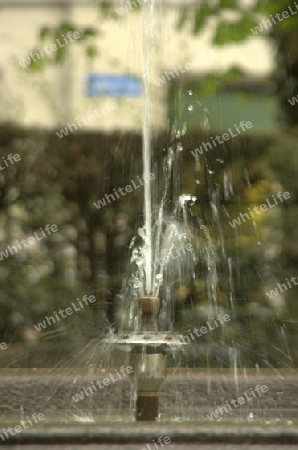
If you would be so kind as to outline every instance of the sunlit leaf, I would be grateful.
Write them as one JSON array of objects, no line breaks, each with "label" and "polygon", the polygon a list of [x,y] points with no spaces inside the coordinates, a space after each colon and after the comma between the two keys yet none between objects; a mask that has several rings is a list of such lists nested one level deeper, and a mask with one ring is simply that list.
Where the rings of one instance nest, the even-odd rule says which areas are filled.
[{"label": "sunlit leaf", "polygon": [[203,77],[200,83],[200,87],[199,91],[200,95],[208,96],[213,94],[217,91],[219,81],[218,80],[218,75],[217,75],[213,73],[209,73]]},{"label": "sunlit leaf", "polygon": [[94,28],[87,28],[83,30],[82,37],[93,37],[97,36],[97,30]]},{"label": "sunlit leaf", "polygon": [[41,41],[44,41],[46,38],[51,36],[52,32],[50,28],[48,27],[45,27],[41,28],[41,29],[39,33],[39,37]]},{"label": "sunlit leaf", "polygon": [[[29,66],[28,65],[28,70],[35,72],[37,72],[43,69],[45,65],[45,59],[41,57],[39,58],[41,59],[36,58],[35,61],[31,58],[31,62]],[[38,49],[34,49],[33,51],[32,49],[32,53],[38,53]]]},{"label": "sunlit leaf", "polygon": [[101,8],[103,12],[104,11],[110,11],[108,10],[112,9],[113,5],[111,2],[112,1],[103,0],[98,3],[99,8]]},{"label": "sunlit leaf", "polygon": [[258,25],[258,22],[249,15],[245,14],[237,21],[231,21],[223,20],[218,23],[215,34],[213,40],[213,44],[218,45],[225,45],[231,43],[239,43],[243,41],[252,35],[252,28]]},{"label": "sunlit leaf", "polygon": [[224,80],[228,82],[232,83],[238,80],[242,77],[244,76],[245,72],[238,66],[232,66],[224,75]]},{"label": "sunlit leaf", "polygon": [[208,2],[204,2],[200,7],[196,9],[194,19],[193,30],[192,28],[193,34],[197,34],[202,30],[210,16],[214,14],[214,8],[210,6]]},{"label": "sunlit leaf", "polygon": [[96,47],[92,46],[88,46],[87,48],[86,46],[85,53],[88,58],[94,58],[98,53]]},{"label": "sunlit leaf", "polygon": [[238,9],[238,1],[236,0],[220,0],[219,3],[219,7],[222,9]]},{"label": "sunlit leaf", "polygon": [[53,53],[54,58],[53,62],[57,64],[63,62],[65,59],[66,55],[66,51],[64,47],[62,48],[61,49],[58,45],[57,47],[58,47],[56,52]]},{"label": "sunlit leaf", "polygon": [[187,21],[187,20],[189,17],[189,9],[184,7],[184,8],[181,9],[178,21],[176,25],[176,28],[179,30],[181,30],[183,26],[184,26]]},{"label": "sunlit leaf", "polygon": [[57,29],[58,33],[60,31],[61,35],[62,34],[66,33],[70,31],[72,32],[76,31],[76,29],[73,24],[65,22],[60,25],[60,29],[61,30]]}]

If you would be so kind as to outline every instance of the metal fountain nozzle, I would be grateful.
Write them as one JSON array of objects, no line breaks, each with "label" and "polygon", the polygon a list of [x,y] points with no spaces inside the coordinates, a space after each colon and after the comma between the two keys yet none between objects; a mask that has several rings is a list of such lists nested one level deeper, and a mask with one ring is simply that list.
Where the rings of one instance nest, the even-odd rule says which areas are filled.
[{"label": "metal fountain nozzle", "polygon": [[140,297],[138,302],[139,304],[139,308],[141,312],[141,324],[138,331],[159,331],[158,320],[157,322],[158,317],[158,313],[160,309],[160,301],[159,297],[147,295],[146,296]]},{"label": "metal fountain nozzle", "polygon": [[[133,379],[137,395],[136,404],[136,421],[154,421],[158,415],[159,405],[159,390],[161,385],[166,377],[167,359],[167,353],[159,346],[147,346],[144,342],[144,346],[139,346],[133,347],[130,356],[130,361],[134,370],[131,376]],[[160,298],[147,295],[139,298],[139,306],[141,313],[141,323],[139,329],[142,332],[158,332],[159,330],[157,318],[160,307]]]},{"label": "metal fountain nozzle", "polygon": [[167,362],[167,353],[174,348],[177,349],[184,345],[177,336],[168,331],[160,331],[158,324],[158,315],[160,308],[160,298],[150,295],[145,295],[139,298],[140,322],[137,332],[127,333],[109,336],[104,340],[110,345],[114,345],[121,350],[130,352],[130,364],[133,368],[133,372],[129,375],[135,388],[136,396],[136,421],[155,421],[158,416],[159,404],[159,390],[166,376]]}]

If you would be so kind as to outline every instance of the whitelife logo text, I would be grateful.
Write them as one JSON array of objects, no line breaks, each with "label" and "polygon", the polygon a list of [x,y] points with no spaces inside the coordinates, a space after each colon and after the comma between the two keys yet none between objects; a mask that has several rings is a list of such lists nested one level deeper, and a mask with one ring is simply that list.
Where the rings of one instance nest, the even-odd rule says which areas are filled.
[{"label": "whitelife logo text", "polygon": [[[43,413],[36,413],[36,412],[32,414],[31,419],[27,416],[27,420],[25,421],[23,420],[19,423],[22,425],[17,425],[13,427],[8,427],[7,429],[3,429],[0,434],[0,438],[4,441],[5,441],[5,437],[7,439],[11,436],[15,436],[17,434],[21,432],[25,429],[27,429],[35,424],[31,422],[34,421],[36,425],[37,423],[38,425],[38,420],[40,421],[45,419],[45,417]],[[27,427],[25,422],[29,422]],[[4,439],[3,433],[5,435]],[[10,433],[10,436],[7,434]]]},{"label": "whitelife logo text", "polygon": [[[13,165],[15,161],[16,162],[17,162],[21,160],[21,158],[19,154],[13,154],[15,155],[10,154],[5,158],[6,157],[2,157],[4,166],[3,167],[0,163],[0,171],[4,170],[11,165]],[[9,160],[9,164],[8,162]]]},{"label": "whitelife logo text", "polygon": [[[115,201],[117,199],[114,197],[120,198],[118,192],[123,196],[133,191],[133,189],[137,189],[143,186],[143,180],[147,174],[143,174],[143,176],[141,179],[138,175],[137,177],[136,184],[133,179],[132,181],[131,179],[131,185],[130,185],[125,186],[125,188],[120,187],[116,190],[115,188],[113,189],[114,193],[112,194],[105,194],[105,196],[101,199],[96,202],[93,203],[96,208],[99,209],[102,207],[106,206],[106,200],[110,203],[112,202],[110,201]],[[155,179],[155,174],[150,172],[149,176],[149,180],[151,181]]]},{"label": "whitelife logo text", "polygon": [[[73,314],[73,312],[78,311],[79,311],[84,308],[79,298],[78,297],[78,302],[80,306],[78,309],[75,304],[72,302],[71,304],[73,308],[69,307],[68,307],[64,310],[65,309],[60,309],[57,314],[55,310],[52,314],[56,317],[50,316],[51,317],[46,316],[44,320],[36,325],[34,325],[35,329],[39,332],[43,329],[45,329],[50,325],[51,325],[57,322],[55,320],[60,321],[60,317],[64,318]],[[87,300],[87,295],[83,295],[82,302],[84,302],[86,306],[89,306],[89,303],[94,303],[96,300],[95,296],[91,295],[90,295]],[[58,314],[61,314],[59,318]]]},{"label": "whitelife logo text", "polygon": [[[215,320],[214,316],[210,321],[209,323],[209,319],[205,324],[207,326],[203,326],[199,328],[195,328],[191,331],[192,330],[188,330],[188,335],[178,335],[179,337],[180,342],[184,344],[186,343],[190,343],[191,340],[195,342],[196,339],[193,334],[194,333],[196,337],[201,337],[201,336],[206,334],[210,331],[212,331],[219,327],[220,325],[224,325],[225,322],[229,322],[232,318],[227,314],[219,314],[216,318]],[[178,344],[171,344],[170,346],[172,350],[176,350],[176,348],[180,348],[179,342]]]},{"label": "whitelife logo text", "polygon": [[[18,253],[19,250],[23,250],[23,248],[27,247],[36,243],[36,241],[43,240],[41,239],[45,238],[53,232],[53,233],[59,230],[56,224],[51,225],[47,224],[44,230],[40,227],[40,232],[43,236],[39,236],[37,231],[34,232],[34,237],[32,236],[27,239],[21,239],[20,243],[17,239],[15,242],[15,247],[13,244],[12,246],[8,245],[6,250],[0,252],[0,260],[1,262],[4,258],[2,257],[7,258],[15,253]],[[45,235],[45,230],[49,234]]]},{"label": "whitelife logo text", "polygon": [[142,3],[146,3],[149,1],[147,0],[137,0],[137,4],[136,2],[132,0],[128,0],[124,6],[119,9],[116,10],[117,14],[120,16],[122,16],[126,14],[130,11],[131,11],[135,8],[142,5]]},{"label": "whitelife logo text", "polygon": [[[159,87],[177,76],[180,76],[181,72],[183,74],[190,70],[194,67],[198,66],[203,63],[202,62],[212,58],[214,57],[214,51],[212,50],[204,50],[200,56],[196,58],[193,58],[191,62],[187,62],[185,65],[181,65],[181,64],[177,66],[172,69],[174,71],[165,71],[163,75],[155,80],[154,81],[155,85]],[[180,73],[178,71],[179,69]]]},{"label": "whitelife logo text", "polygon": [[73,32],[69,31],[66,38],[63,34],[62,36],[64,43],[61,44],[60,40],[57,37],[56,42],[58,46],[55,44],[45,45],[42,50],[39,46],[38,48],[38,52],[30,52],[30,53],[29,57],[24,59],[18,62],[23,68],[30,65],[31,63],[36,61],[36,58],[40,59],[44,57],[45,56],[44,52],[48,55],[58,50],[58,48],[62,48],[69,44],[69,42],[73,42],[73,37],[75,40],[80,38],[80,33],[77,31]]},{"label": "whitelife logo text", "polygon": [[298,104],[298,95],[293,97],[290,99],[288,99],[288,103],[289,102],[291,106],[295,106],[295,104]]},{"label": "whitelife logo text", "polygon": [[[110,382],[114,383],[119,380],[124,376],[133,372],[133,368],[130,366],[124,367],[126,366],[122,366],[120,370],[121,374],[116,369],[114,374],[112,374],[110,373],[108,377],[100,381],[96,380],[95,384],[92,380],[91,384],[92,386],[85,387],[79,392],[72,396],[72,399],[76,402],[77,402],[84,399],[86,394],[87,398],[88,397],[98,391],[97,387],[94,385],[96,384],[99,388],[99,389],[103,389],[106,386],[108,386],[112,383]],[[115,375],[115,379],[114,376],[112,375]]]},{"label": "whitelife logo text", "polygon": [[[245,404],[245,403],[257,398],[261,398],[262,397],[261,392],[264,393],[268,392],[268,387],[265,385],[259,386],[261,385],[256,385],[254,389],[250,388],[250,390],[247,394],[246,390],[243,395],[243,396],[237,398],[237,400],[233,399],[230,402],[226,401],[226,405],[221,406],[217,406],[217,408],[209,414],[208,413],[206,417],[211,421],[214,419],[218,419],[219,418],[219,414],[224,415],[222,414],[230,412],[232,411],[232,407],[237,408],[241,405]],[[258,395],[255,394],[257,393]]]},{"label": "whitelife logo text", "polygon": [[192,151],[191,152],[194,157],[198,157],[200,155],[198,154],[203,154],[203,151],[207,152],[213,148],[217,147],[216,141],[219,144],[223,144],[225,140],[226,141],[230,140],[231,137],[236,137],[247,130],[252,128],[253,124],[249,121],[248,120],[245,124],[242,120],[239,125],[239,129],[235,123],[234,125],[235,129],[237,132],[237,134],[233,133],[233,132],[230,127],[225,134],[224,132],[221,136],[219,135],[214,136],[216,137],[211,137],[211,142],[203,142],[201,146]]},{"label": "whitelife logo text", "polygon": [[[282,293],[286,290],[293,288],[293,287],[287,277],[284,281],[288,284],[283,284],[278,283],[276,288],[271,290],[269,291],[271,292],[266,292],[266,295],[271,299],[275,296],[277,296]],[[297,286],[298,284],[298,282],[295,281],[295,278],[296,278],[297,281],[298,279],[297,277],[293,277],[293,275],[290,280],[291,280],[294,285]],[[279,288],[279,292],[278,290]],[[288,285],[288,288],[287,286]]]},{"label": "whitelife logo text", "polygon": [[104,117],[105,116],[110,112],[113,110],[117,109],[118,107],[117,103],[113,102],[106,102],[104,106],[99,108],[99,111],[95,110],[93,110],[94,114],[89,114],[87,117],[83,116],[80,117],[80,121],[78,118],[75,119],[77,123],[69,123],[68,122],[67,127],[63,128],[59,131],[56,132],[56,135],[61,139],[69,134],[69,132],[73,132],[78,130],[78,125],[81,129],[82,127],[81,120],[85,126],[92,122],[97,118],[99,119]]},{"label": "whitelife logo text", "polygon": [[[269,199],[266,199],[267,206],[266,204],[263,204],[258,207],[256,206],[253,207],[253,211],[251,211],[251,208],[248,208],[249,213],[240,213],[240,215],[235,220],[234,218],[232,222],[230,220],[229,223],[234,229],[237,225],[241,225],[241,221],[246,222],[246,220],[254,219],[254,213],[255,211],[258,215],[267,210],[269,206],[269,210],[279,204],[278,203],[278,202],[274,195],[272,195],[273,200],[274,204],[271,204]],[[276,195],[280,202],[283,202],[283,198],[286,200],[290,198],[290,196],[289,192],[280,192]]]},{"label": "whitelife logo text", "polygon": [[[265,20],[264,18],[259,25],[251,29],[250,30],[254,33],[252,34],[256,35],[260,33],[264,30],[263,25],[267,31],[268,26],[270,29],[273,25],[277,25],[276,19],[280,22],[290,17],[290,13],[292,16],[298,13],[295,10],[294,12],[291,6],[288,6],[288,11],[279,12],[275,13],[274,18],[271,13],[270,18],[270,19]],[[297,11],[298,8],[298,5],[294,1],[295,5]]]}]

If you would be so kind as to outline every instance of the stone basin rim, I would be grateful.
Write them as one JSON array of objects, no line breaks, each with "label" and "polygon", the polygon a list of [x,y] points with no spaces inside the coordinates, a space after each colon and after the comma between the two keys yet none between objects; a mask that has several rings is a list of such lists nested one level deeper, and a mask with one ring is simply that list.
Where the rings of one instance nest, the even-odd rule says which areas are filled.
[{"label": "stone basin rim", "polygon": [[19,434],[10,437],[6,444],[67,444],[110,443],[147,443],[157,436],[170,436],[173,443],[226,443],[237,444],[242,443],[265,444],[298,444],[298,427],[293,425],[290,429],[284,426],[239,426],[213,425],[208,427],[188,424],[158,424],[154,423],[145,425],[137,423],[122,425],[118,424],[99,426],[95,425],[48,427],[26,430]]}]

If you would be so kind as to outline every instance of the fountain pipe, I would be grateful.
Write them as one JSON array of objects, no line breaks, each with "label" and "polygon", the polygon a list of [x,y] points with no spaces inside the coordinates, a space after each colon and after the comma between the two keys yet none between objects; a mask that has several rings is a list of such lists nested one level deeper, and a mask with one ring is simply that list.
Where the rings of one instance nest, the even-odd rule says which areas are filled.
[{"label": "fountain pipe", "polygon": [[[167,358],[167,354],[161,347],[157,347],[144,345],[144,346],[133,347],[130,358],[131,364],[134,369],[133,377],[137,395],[136,404],[136,421],[155,421],[159,410],[159,393],[160,387],[166,377]],[[146,295],[139,299],[139,306],[141,313],[141,323],[139,329],[142,332],[158,332],[159,328],[157,318],[160,307],[160,299],[157,297]]]}]

